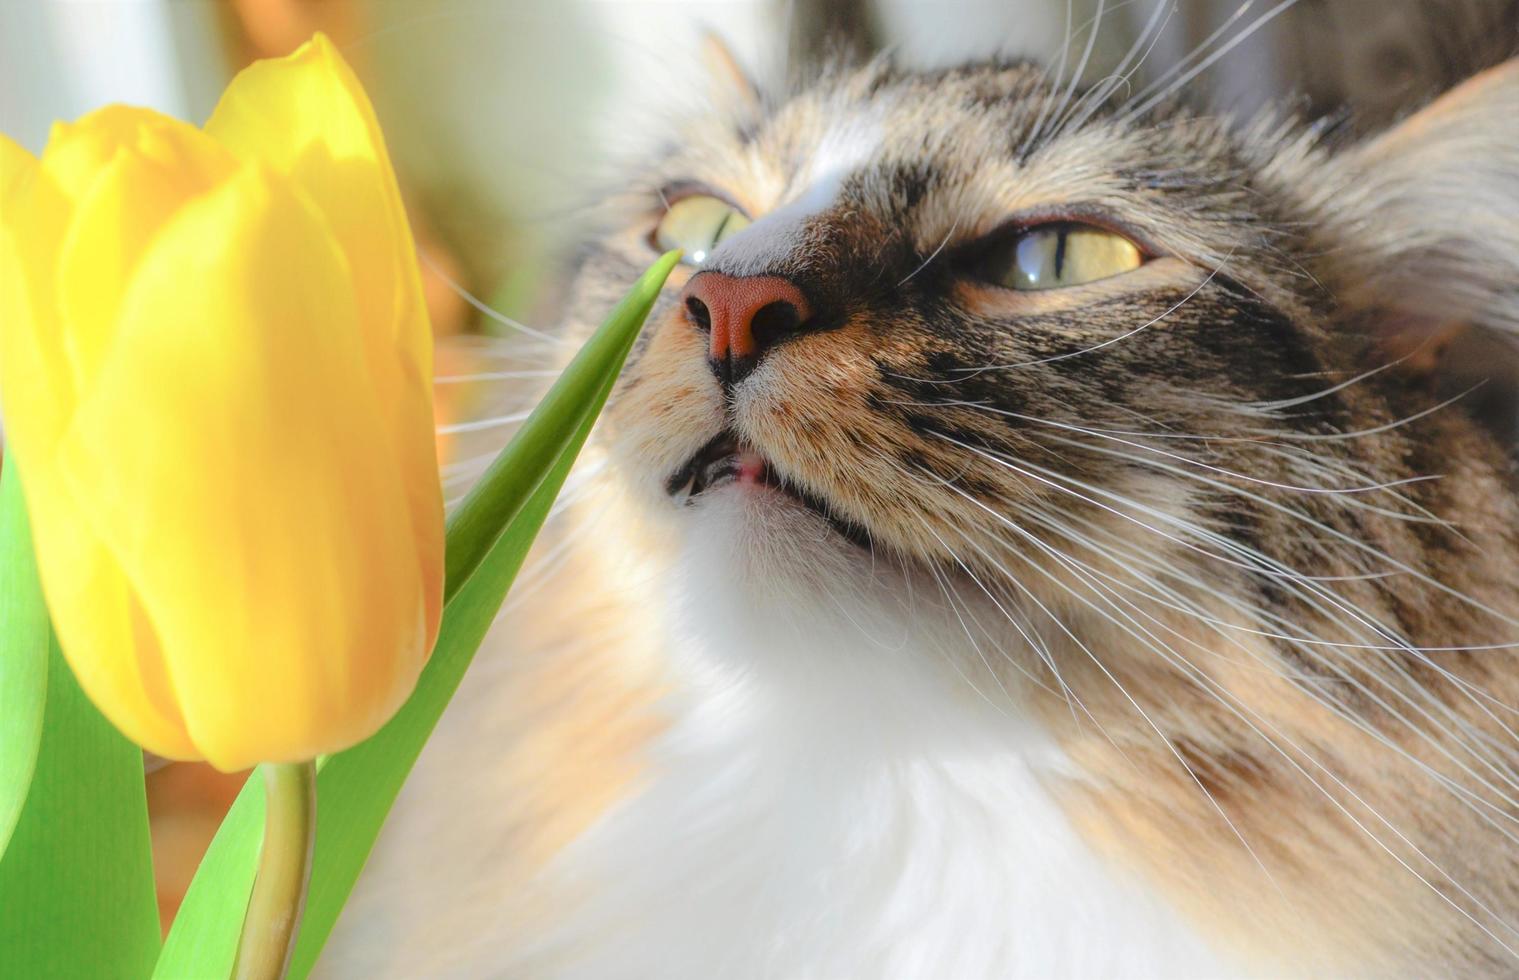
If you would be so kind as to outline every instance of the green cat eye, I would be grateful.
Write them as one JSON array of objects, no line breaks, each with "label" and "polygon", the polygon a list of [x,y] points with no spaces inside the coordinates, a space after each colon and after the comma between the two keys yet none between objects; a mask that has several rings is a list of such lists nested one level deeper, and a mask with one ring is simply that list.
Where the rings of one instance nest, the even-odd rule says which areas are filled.
[{"label": "green cat eye", "polygon": [[1139,267],[1145,259],[1138,247],[1124,236],[1090,225],[1064,222],[1035,226],[991,249],[979,263],[980,277],[1005,288],[1027,291],[1075,286],[1115,276]]},{"label": "green cat eye", "polygon": [[692,265],[702,265],[711,251],[726,238],[742,230],[750,224],[750,219],[731,204],[715,196],[697,194],[680,198],[670,205],[651,236],[652,243],[659,252],[680,249],[683,253],[685,262]]}]

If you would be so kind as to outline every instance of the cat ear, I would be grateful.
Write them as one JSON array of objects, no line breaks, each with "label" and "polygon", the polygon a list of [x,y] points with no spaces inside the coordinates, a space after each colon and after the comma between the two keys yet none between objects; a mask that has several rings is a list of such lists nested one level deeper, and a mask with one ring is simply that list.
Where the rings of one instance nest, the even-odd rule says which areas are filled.
[{"label": "cat ear", "polygon": [[1519,58],[1476,75],[1386,132],[1333,158],[1325,174],[1300,173],[1336,238],[1326,258],[1340,298],[1351,310],[1367,310],[1393,351],[1435,347],[1466,326],[1481,324],[1519,337]]},{"label": "cat ear", "polygon": [[727,42],[712,31],[705,31],[702,40],[702,59],[711,83],[711,97],[719,108],[745,118],[757,115],[761,107],[761,97],[757,87],[743,68]]}]

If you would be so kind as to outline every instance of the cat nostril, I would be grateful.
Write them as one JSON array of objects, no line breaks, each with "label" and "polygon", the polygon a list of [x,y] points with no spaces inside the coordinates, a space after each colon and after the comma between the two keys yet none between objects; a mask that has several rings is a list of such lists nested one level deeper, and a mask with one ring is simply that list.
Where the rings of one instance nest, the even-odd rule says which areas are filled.
[{"label": "cat nostril", "polygon": [[697,328],[704,331],[711,331],[711,319],[709,307],[701,300],[695,297],[687,297],[685,304],[688,317]]},{"label": "cat nostril", "polygon": [[702,333],[707,341],[707,362],[725,388],[730,388],[758,366],[770,348],[813,327],[811,308],[800,287],[785,277],[770,275],[735,276],[707,269],[695,273],[686,284],[679,299],[686,321]]},{"label": "cat nostril", "polygon": [[801,325],[801,313],[794,304],[784,300],[778,300],[767,304],[755,312],[751,320],[750,330],[755,342],[760,348],[764,348],[785,335],[794,331]]}]

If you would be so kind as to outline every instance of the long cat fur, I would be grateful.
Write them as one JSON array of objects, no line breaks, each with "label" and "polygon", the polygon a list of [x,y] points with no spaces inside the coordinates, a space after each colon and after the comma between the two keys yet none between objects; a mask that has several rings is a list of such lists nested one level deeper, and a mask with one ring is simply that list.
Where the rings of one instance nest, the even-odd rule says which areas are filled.
[{"label": "long cat fur", "polygon": [[[740,89],[724,114],[693,121],[603,205],[605,233],[585,248],[565,330],[578,339],[652,256],[646,240],[671,187],[697,181],[741,204],[757,223],[711,255],[709,269],[791,276],[835,321],[780,347],[727,396],[705,366],[705,341],[675,301],[689,269],[666,288],[533,567],[415,774],[323,963],[328,975],[536,977],[1505,976],[1519,971],[1519,504],[1503,421],[1479,416],[1440,373],[1439,346],[1519,330],[1519,62],[1486,70],[1384,133],[1358,139],[1280,119],[1241,126],[1161,100],[1138,111],[1119,85],[1073,92],[1032,64],[982,64],[918,74],[878,60],[767,99]],[[1130,274],[1070,290],[1008,295],[966,275],[963,250],[1015,216],[1078,216],[1131,234],[1154,259]],[[684,462],[728,427],[827,511],[826,516],[769,491],[727,489],[680,507],[665,485]]]}]

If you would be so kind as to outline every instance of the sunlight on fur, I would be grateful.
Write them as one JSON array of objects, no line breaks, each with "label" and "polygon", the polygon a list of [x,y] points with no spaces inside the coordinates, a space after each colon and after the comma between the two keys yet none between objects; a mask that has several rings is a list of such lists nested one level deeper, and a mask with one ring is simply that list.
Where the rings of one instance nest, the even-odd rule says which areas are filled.
[{"label": "sunlight on fur", "polygon": [[[1084,89],[1090,42],[1045,67],[1019,61],[914,73],[882,58],[788,88],[750,89],[732,56],[716,55],[715,114],[688,120],[600,203],[602,235],[588,242],[561,335],[525,330],[483,352],[473,383],[492,396],[479,417],[457,425],[445,479],[454,497],[475,478],[598,315],[653,257],[661,219],[686,193],[717,199],[678,229],[711,250],[671,280],[487,652],[426,752],[324,961],[329,976],[922,978],[1512,975],[1519,965],[1519,526],[1511,436],[1516,407],[1501,383],[1471,394],[1514,364],[1506,337],[1519,323],[1519,61],[1488,68],[1384,133],[1362,136],[1278,113],[1241,123],[1191,109],[1194,78],[1288,3],[1232,23],[1146,87],[1130,84],[1161,14],[1110,72]],[[986,279],[987,255],[1056,225],[1114,239],[1119,262],[1036,291]],[[1039,254],[1063,276],[1065,231]],[[725,234],[730,209],[753,224]]]}]

